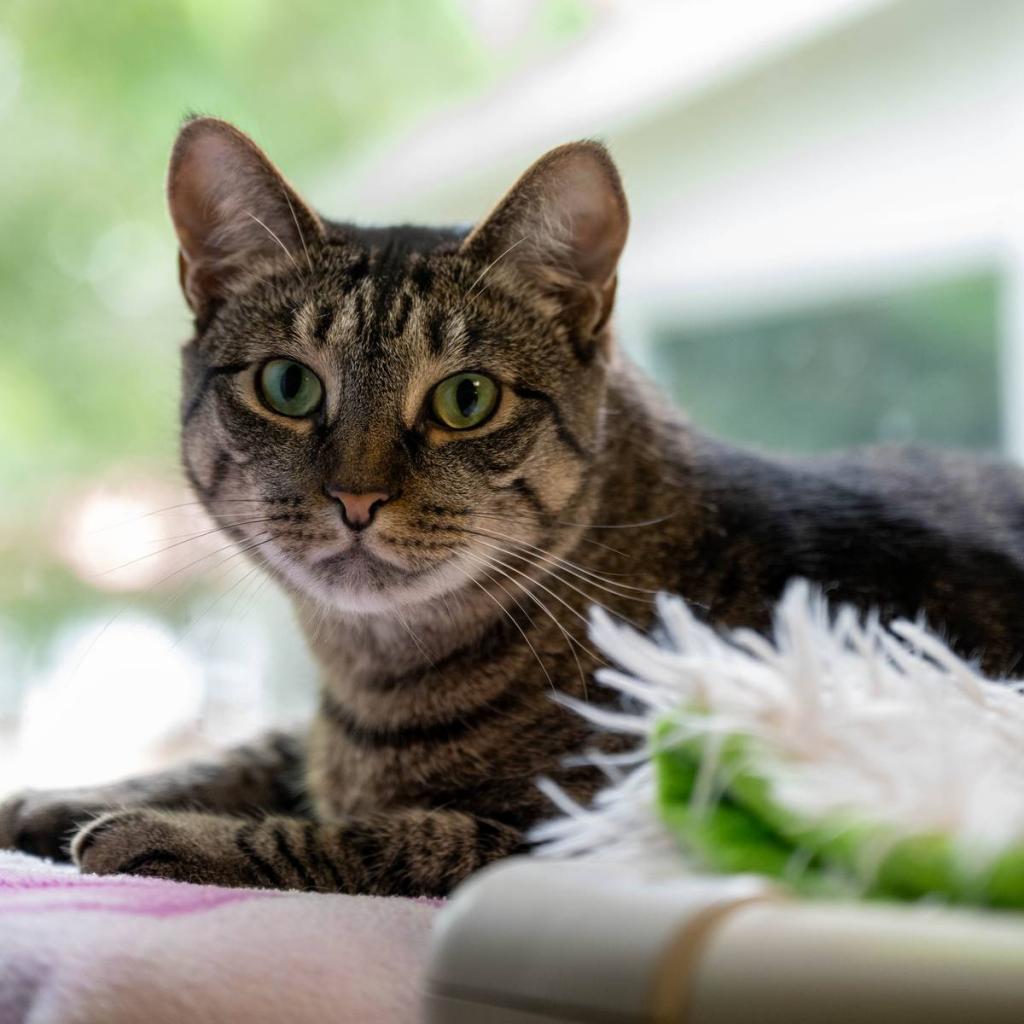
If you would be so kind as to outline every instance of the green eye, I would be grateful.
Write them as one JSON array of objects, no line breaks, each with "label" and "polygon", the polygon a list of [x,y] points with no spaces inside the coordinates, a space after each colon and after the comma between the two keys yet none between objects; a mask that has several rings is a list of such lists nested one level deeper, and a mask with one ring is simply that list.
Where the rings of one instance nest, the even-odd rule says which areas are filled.
[{"label": "green eye", "polygon": [[480,426],[491,414],[497,405],[499,393],[498,385],[488,377],[474,373],[461,373],[448,378],[437,385],[433,393],[431,405],[435,417],[443,424],[452,429],[460,430]]},{"label": "green eye", "polygon": [[321,404],[323,388],[319,378],[305,366],[292,360],[277,359],[269,362],[262,369],[259,380],[263,400],[273,410],[288,417],[305,417],[314,412]]}]

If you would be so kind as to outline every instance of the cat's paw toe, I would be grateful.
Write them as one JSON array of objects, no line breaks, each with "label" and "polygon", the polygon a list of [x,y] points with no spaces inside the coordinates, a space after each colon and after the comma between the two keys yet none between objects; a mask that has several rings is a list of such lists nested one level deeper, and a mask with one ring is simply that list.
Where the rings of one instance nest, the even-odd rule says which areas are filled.
[{"label": "cat's paw toe", "polygon": [[96,803],[82,798],[73,793],[25,791],[0,804],[0,849],[15,849],[32,854],[66,861],[69,857],[69,844],[77,829],[95,815],[102,808]]},{"label": "cat's paw toe", "polygon": [[189,878],[188,852],[172,822],[159,812],[147,809],[134,809],[104,813],[78,831],[71,844],[71,857],[82,872],[93,874],[133,874],[184,880]]},{"label": "cat's paw toe", "polygon": [[240,823],[213,815],[135,808],[103,814],[78,832],[71,845],[72,858],[82,872],[105,875],[130,874],[203,884],[236,885],[251,885],[252,881],[233,841]]}]

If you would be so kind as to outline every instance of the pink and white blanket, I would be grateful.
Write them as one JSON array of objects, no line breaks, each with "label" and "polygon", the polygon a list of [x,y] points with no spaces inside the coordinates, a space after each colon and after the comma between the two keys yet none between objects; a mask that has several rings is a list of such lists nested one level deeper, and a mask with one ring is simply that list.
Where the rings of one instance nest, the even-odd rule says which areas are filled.
[{"label": "pink and white blanket", "polygon": [[73,869],[9,852],[0,852],[0,1024],[220,1024],[224,1022],[331,1022],[335,1024],[405,1024],[416,1021],[429,932],[437,907],[426,901],[217,888],[130,877],[81,876]]}]

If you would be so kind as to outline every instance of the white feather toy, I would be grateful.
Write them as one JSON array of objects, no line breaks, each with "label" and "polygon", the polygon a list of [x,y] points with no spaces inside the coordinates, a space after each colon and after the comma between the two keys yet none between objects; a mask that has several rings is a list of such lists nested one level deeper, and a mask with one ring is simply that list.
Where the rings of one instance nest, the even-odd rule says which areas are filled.
[{"label": "white feather toy", "polygon": [[1024,704],[1018,684],[988,680],[922,625],[904,621],[884,625],[849,608],[831,609],[805,582],[792,584],[777,608],[773,640],[745,630],[721,633],[698,621],[679,597],[658,597],[659,624],[649,638],[595,610],[590,635],[613,665],[598,672],[599,681],[620,691],[629,710],[614,712],[573,701],[573,707],[602,728],[637,734],[643,749],[627,759],[592,758],[609,770],[613,782],[588,809],[575,805],[550,782],[544,788],[565,814],[534,831],[541,855],[674,859],[682,870],[753,871],[782,878],[803,892],[915,899],[926,897],[986,905],[1024,907]]}]

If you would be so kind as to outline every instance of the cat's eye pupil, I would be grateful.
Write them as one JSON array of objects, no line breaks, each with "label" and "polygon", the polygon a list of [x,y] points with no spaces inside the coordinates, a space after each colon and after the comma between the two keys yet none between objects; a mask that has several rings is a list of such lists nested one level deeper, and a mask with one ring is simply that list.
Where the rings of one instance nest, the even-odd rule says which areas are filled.
[{"label": "cat's eye pupil", "polygon": [[470,417],[476,409],[478,402],[479,382],[472,378],[467,377],[459,382],[456,391],[456,401],[463,416]]},{"label": "cat's eye pupil", "polygon": [[292,363],[287,368],[282,375],[280,383],[280,388],[282,396],[287,400],[294,400],[301,390],[304,375],[303,370],[298,364]]}]

